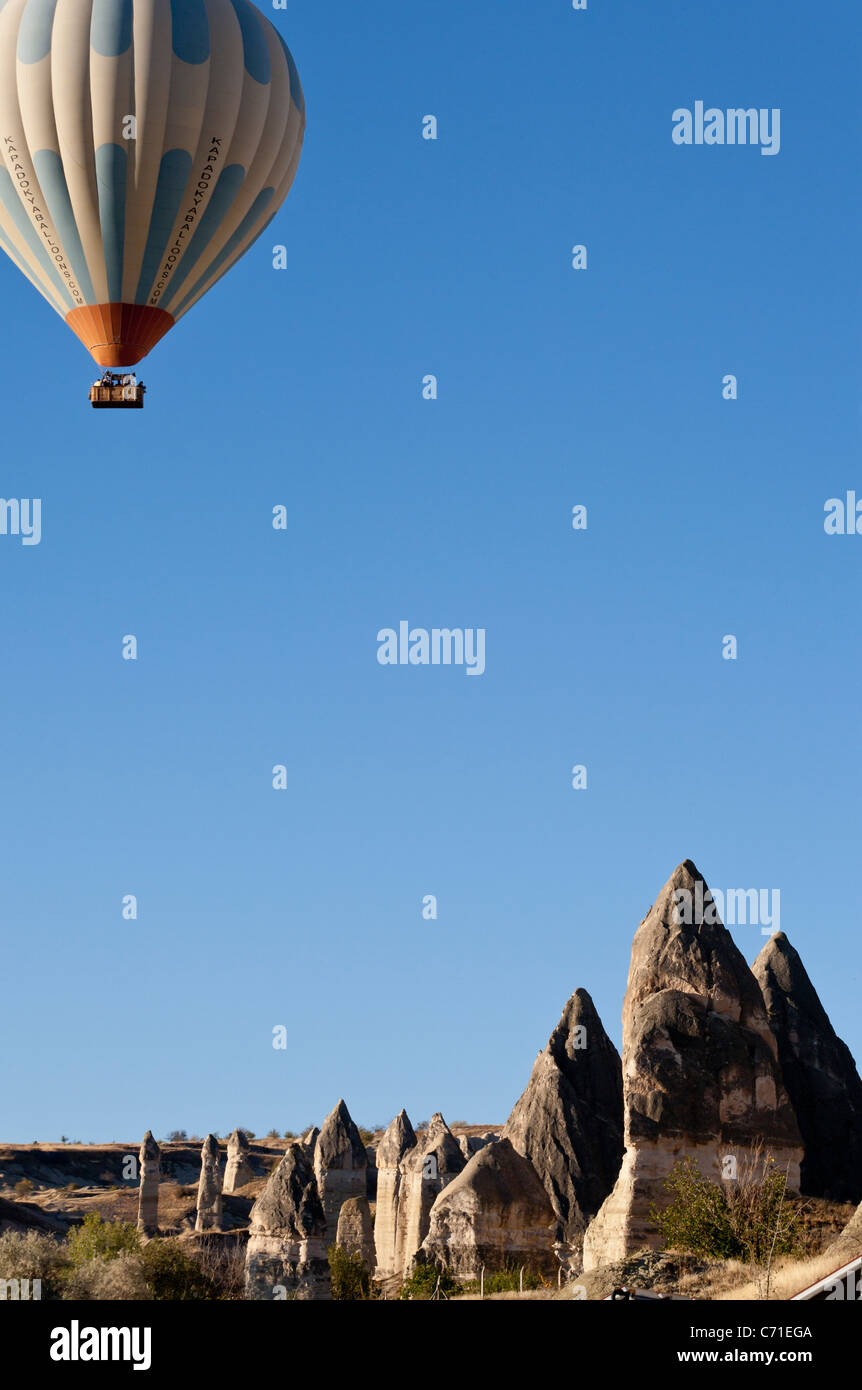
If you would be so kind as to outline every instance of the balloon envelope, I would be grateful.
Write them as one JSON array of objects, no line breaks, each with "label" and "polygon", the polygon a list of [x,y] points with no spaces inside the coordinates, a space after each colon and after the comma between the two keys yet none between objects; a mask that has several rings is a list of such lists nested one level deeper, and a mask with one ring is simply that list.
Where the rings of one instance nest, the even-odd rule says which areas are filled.
[{"label": "balloon envelope", "polygon": [[258,238],[288,195],[299,162],[305,126],[305,104],[295,64],[276,27],[247,0],[0,0],[0,246],[64,319],[102,367],[127,367],[140,360]]}]

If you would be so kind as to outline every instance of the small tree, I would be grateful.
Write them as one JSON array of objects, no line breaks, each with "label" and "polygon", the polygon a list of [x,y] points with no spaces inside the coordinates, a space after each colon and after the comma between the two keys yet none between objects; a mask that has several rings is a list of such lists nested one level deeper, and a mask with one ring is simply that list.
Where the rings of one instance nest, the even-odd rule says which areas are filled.
[{"label": "small tree", "polygon": [[186,1252],[179,1241],[170,1238],[150,1240],[141,1250],[140,1261],[154,1300],[212,1300],[218,1296],[215,1281],[203,1270],[199,1261]]},{"label": "small tree", "polygon": [[140,1239],[136,1228],[132,1223],[104,1221],[98,1213],[88,1213],[80,1226],[73,1228],[66,1238],[67,1256],[72,1266],[77,1267],[93,1259],[113,1259],[122,1252],[137,1252],[140,1248]]},{"label": "small tree", "polygon": [[432,1264],[418,1264],[402,1286],[400,1296],[402,1300],[431,1301],[437,1292],[444,1297],[460,1291],[459,1286],[447,1270],[439,1270]]},{"label": "small tree", "polygon": [[662,1211],[653,1206],[649,1215],[663,1236],[665,1247],[707,1258],[739,1259],[761,1270],[762,1296],[768,1297],[773,1263],[778,1256],[798,1254],[802,1243],[802,1214],[806,1207],[788,1191],[788,1172],[777,1169],[771,1156],[758,1141],[741,1160],[739,1177],[720,1186],[703,1176],[692,1158],[687,1157],[675,1163],[664,1183],[673,1200]]},{"label": "small tree", "polygon": [[729,1259],[741,1255],[741,1245],[732,1223],[725,1193],[716,1185],[703,1176],[694,1160],[687,1156],[674,1164],[664,1183],[665,1189],[672,1194],[672,1201],[665,1209],[651,1208],[650,1217],[661,1233],[665,1247],[708,1258]]},{"label": "small tree", "polygon": [[359,1252],[349,1252],[336,1244],[329,1247],[327,1252],[330,1266],[333,1301],[350,1301],[369,1299],[371,1283],[369,1273]]}]

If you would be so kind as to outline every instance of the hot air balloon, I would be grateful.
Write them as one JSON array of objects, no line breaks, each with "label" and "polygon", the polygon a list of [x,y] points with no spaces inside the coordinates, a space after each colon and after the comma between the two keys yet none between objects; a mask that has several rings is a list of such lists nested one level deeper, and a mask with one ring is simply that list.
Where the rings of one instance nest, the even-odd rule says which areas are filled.
[{"label": "hot air balloon", "polygon": [[293,57],[274,25],[247,0],[0,0],[0,246],[77,335],[106,374],[97,386],[110,398],[93,404],[142,404],[143,390],[132,375],[115,375],[140,361],[261,235],[286,198],[297,170],[305,128],[305,102]]}]

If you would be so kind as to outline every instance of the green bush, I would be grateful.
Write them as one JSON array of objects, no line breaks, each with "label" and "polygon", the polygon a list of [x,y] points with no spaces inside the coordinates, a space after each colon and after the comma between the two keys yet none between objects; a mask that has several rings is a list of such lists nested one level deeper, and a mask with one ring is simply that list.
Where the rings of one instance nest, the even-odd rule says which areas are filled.
[{"label": "green bush", "polygon": [[369,1299],[371,1290],[370,1276],[359,1252],[352,1253],[337,1245],[331,1245],[327,1251],[329,1260],[332,1286],[332,1296],[334,1301],[352,1301]]},{"label": "green bush", "polygon": [[211,1300],[217,1297],[217,1290],[214,1282],[202,1269],[198,1261],[186,1252],[177,1239],[152,1239],[141,1250],[140,1259],[143,1272],[155,1300]]},{"label": "green bush", "polygon": [[760,1264],[779,1256],[799,1253],[801,1246],[801,1204],[787,1191],[786,1175],[772,1167],[770,1158],[762,1159],[758,1153],[750,1163],[741,1180],[721,1187],[703,1176],[693,1160],[686,1158],[675,1163],[663,1185],[672,1195],[672,1202],[662,1210],[652,1207],[649,1216],[662,1234],[664,1247],[707,1258],[739,1259],[752,1264]]},{"label": "green bush", "polygon": [[[502,1270],[486,1272],[484,1279],[484,1294],[507,1292],[518,1292],[521,1286],[520,1267],[508,1262]],[[525,1268],[523,1275],[523,1287],[525,1291],[545,1287],[546,1281],[535,1271]],[[458,1287],[460,1293],[479,1293],[482,1287],[481,1280],[476,1279]]]},{"label": "green bush", "polygon": [[418,1301],[431,1301],[440,1280],[440,1292],[444,1295],[449,1296],[461,1291],[458,1285],[447,1270],[440,1271],[432,1265],[419,1264],[402,1286],[400,1298]]},{"label": "green bush", "polygon": [[88,1213],[81,1225],[71,1230],[66,1239],[67,1258],[74,1269],[93,1259],[111,1259],[123,1252],[137,1252],[140,1248],[140,1239],[134,1224],[122,1222],[104,1221],[98,1213]]}]

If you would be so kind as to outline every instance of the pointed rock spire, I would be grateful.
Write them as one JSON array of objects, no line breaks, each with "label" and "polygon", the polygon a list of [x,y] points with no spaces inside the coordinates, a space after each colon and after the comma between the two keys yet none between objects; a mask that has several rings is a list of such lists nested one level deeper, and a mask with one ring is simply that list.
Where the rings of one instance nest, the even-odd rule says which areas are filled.
[{"label": "pointed rock spire", "polygon": [[366,1177],[367,1157],[364,1143],[343,1099],[340,1099],[323,1124],[314,1149],[313,1165],[318,1187],[327,1223],[327,1245],[333,1244],[336,1238],[339,1211],[343,1202],[352,1197],[366,1195]]},{"label": "pointed rock spire", "polygon": [[656,1248],[660,1238],[649,1212],[653,1204],[661,1208],[670,1200],[664,1183],[675,1160],[689,1155],[709,1179],[722,1181],[727,1156],[744,1162],[754,1144],[761,1142],[782,1169],[787,1168],[790,1188],[798,1189],[802,1146],[795,1116],[782,1080],[777,1048],[757,981],[721,921],[706,882],[690,860],[678,866],[635,934],[623,1012],[624,1158],[619,1179],[585,1235],[584,1268],[613,1261],[643,1247]]},{"label": "pointed rock spire", "polygon": [[502,1133],[529,1160],[543,1182],[557,1218],[559,1239],[579,1250],[587,1220],[594,1216],[611,1190],[619,1172],[623,1150],[622,1070],[619,1054],[606,1033],[588,991],[578,988],[567,1002],[560,1021],[534,1065],[529,1083],[513,1110]]},{"label": "pointed rock spire", "polygon": [[292,1297],[300,1301],[325,1300],[331,1296],[329,1268],[326,1253],[326,1221],[311,1163],[302,1144],[292,1144],[273,1172],[251,1211],[249,1239],[246,1257],[246,1296],[254,1300],[285,1300]]},{"label": "pointed rock spire", "polygon": [[378,1146],[376,1159],[378,1174],[374,1235],[378,1276],[386,1277],[399,1272],[396,1263],[396,1238],[401,1187],[401,1165],[406,1154],[416,1146],[417,1138],[406,1112],[403,1108],[386,1130]]},{"label": "pointed rock spire", "polygon": [[862,1200],[862,1083],[849,1049],[835,1032],[800,957],[783,932],[776,933],[767,941],[751,969],[760,986],[770,1023],[777,1040],[784,1081],[795,1110],[805,1149],[801,1167],[801,1189],[804,1194],[842,1202]]},{"label": "pointed rock spire", "polygon": [[401,1167],[395,1254],[396,1272],[407,1274],[429,1230],[431,1208],[439,1194],[465,1167],[465,1160],[458,1142],[452,1134],[441,1114],[437,1112],[432,1117],[426,1130],[420,1134],[417,1144],[405,1154]]},{"label": "pointed rock spire", "polygon": [[224,1194],[232,1194],[252,1179],[254,1175],[249,1159],[250,1151],[250,1144],[245,1132],[236,1128],[229,1137],[227,1145],[227,1161],[223,1189]]},{"label": "pointed rock spire", "polygon": [[222,1200],[222,1178],[219,1146],[215,1136],[209,1134],[203,1143],[201,1154],[201,1170],[197,1197],[196,1232],[221,1228]]},{"label": "pointed rock spire", "polygon": [[158,1214],[160,1167],[160,1148],[149,1129],[145,1134],[139,1153],[139,1163],[140,1179],[137,1230],[147,1235],[155,1235],[158,1230]]}]

